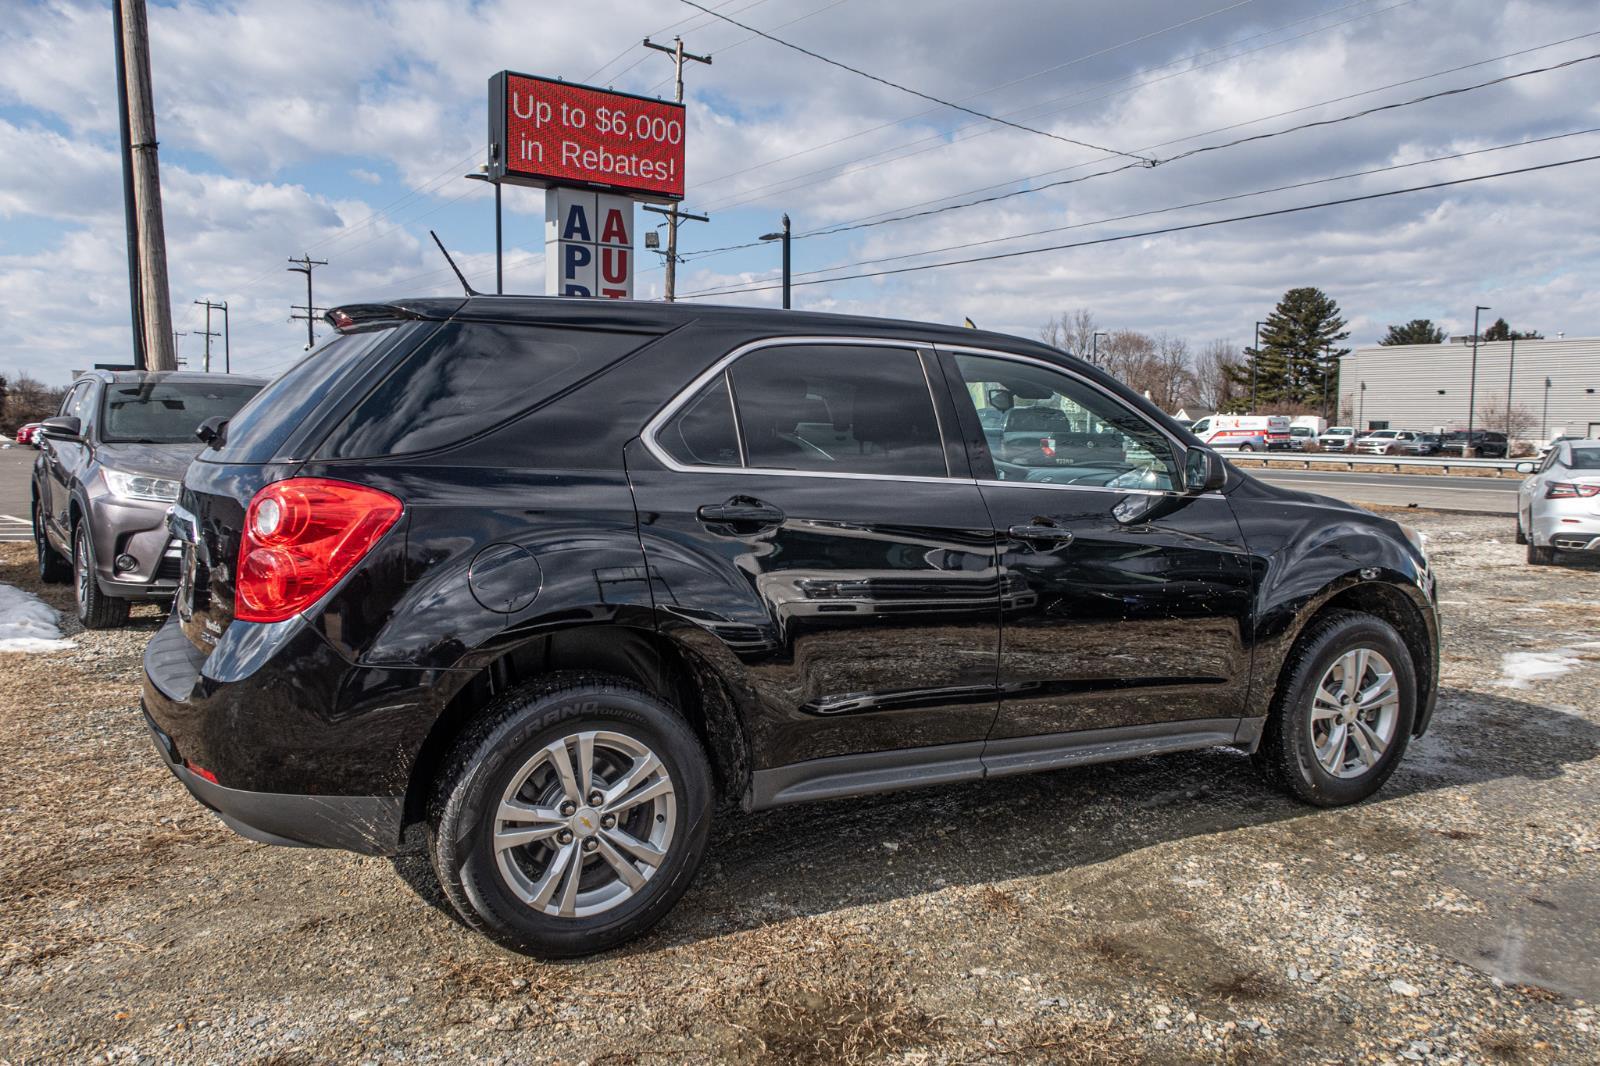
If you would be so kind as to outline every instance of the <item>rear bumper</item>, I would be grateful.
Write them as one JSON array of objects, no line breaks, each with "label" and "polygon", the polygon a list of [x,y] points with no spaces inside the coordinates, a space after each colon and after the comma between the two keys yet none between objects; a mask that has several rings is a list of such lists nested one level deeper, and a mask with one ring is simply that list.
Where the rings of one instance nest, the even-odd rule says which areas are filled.
[{"label": "rear bumper", "polygon": [[[1574,507],[1567,511],[1546,506],[1543,513],[1535,514],[1529,534],[1533,544],[1543,547],[1553,547],[1563,551],[1600,553],[1600,516]],[[1585,499],[1579,501],[1550,501],[1557,503],[1581,503],[1586,510],[1593,501]]]},{"label": "rear bumper", "polygon": [[391,854],[400,850],[410,776],[423,740],[436,717],[433,694],[420,672],[357,667],[341,657],[317,632],[297,619],[273,627],[234,622],[213,649],[202,649],[188,638],[175,612],[145,648],[142,705],[163,761],[196,798],[244,836],[265,842],[341,848],[367,854]]},{"label": "rear bumper", "polygon": [[145,712],[145,718],[153,740],[166,765],[196,800],[216,813],[227,826],[246,839],[274,845],[335,848],[371,855],[394,854],[398,849],[404,798],[396,796],[317,796],[257,792],[226,788],[199,775],[179,761],[174,743]]}]

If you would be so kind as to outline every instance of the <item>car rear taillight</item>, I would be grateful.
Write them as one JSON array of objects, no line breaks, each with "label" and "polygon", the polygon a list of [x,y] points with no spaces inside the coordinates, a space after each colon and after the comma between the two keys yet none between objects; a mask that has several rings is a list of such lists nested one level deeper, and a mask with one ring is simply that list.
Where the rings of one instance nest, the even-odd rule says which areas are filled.
[{"label": "car rear taillight", "polygon": [[316,478],[293,478],[270,484],[257,493],[247,509],[236,574],[236,618],[243,621],[274,622],[284,620],[312,605],[344,577],[399,518],[403,509],[402,501],[386,492],[345,482]]},{"label": "car rear taillight", "polygon": [[1600,495],[1600,484],[1588,484],[1552,482],[1547,485],[1545,498],[1565,498],[1592,497]]}]

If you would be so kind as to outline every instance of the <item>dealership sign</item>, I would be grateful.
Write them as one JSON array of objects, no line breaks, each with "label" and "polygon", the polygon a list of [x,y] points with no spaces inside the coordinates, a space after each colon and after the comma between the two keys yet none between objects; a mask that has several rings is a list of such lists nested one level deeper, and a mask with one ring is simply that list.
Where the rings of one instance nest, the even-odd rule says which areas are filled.
[{"label": "dealership sign", "polygon": [[488,174],[493,180],[541,187],[572,186],[624,194],[634,199],[665,202],[681,200],[684,195],[685,108],[682,104],[504,71],[489,79],[489,143],[498,146]]},{"label": "dealership sign", "polygon": [[546,192],[546,290],[548,295],[626,299],[632,296],[633,256],[633,203],[626,197],[596,193],[579,189],[556,187]]}]

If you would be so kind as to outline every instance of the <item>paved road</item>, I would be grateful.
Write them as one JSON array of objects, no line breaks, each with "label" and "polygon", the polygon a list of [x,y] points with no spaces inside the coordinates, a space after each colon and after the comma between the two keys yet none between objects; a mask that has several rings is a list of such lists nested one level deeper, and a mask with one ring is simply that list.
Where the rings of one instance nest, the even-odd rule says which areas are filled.
[{"label": "paved road", "polygon": [[0,542],[27,541],[31,539],[29,477],[33,462],[38,453],[28,446],[14,446],[8,449],[0,449]]},{"label": "paved road", "polygon": [[1515,515],[1520,479],[1400,474],[1382,474],[1373,472],[1297,471],[1250,468],[1251,475],[1273,484],[1304,491],[1314,492],[1350,501],[1493,513]]}]

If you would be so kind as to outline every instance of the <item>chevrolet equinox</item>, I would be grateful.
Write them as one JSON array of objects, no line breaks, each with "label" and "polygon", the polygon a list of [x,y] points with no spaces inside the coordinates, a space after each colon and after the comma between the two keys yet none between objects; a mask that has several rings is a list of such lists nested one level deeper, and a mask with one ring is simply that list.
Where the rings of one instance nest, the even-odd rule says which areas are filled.
[{"label": "chevrolet equinox", "polygon": [[1293,795],[1319,807],[1355,803],[1379,790],[1436,703],[1439,630],[1432,577],[1419,536],[1394,521],[1333,500],[1267,485],[1233,468],[1146,401],[1098,369],[1045,345],[970,329],[842,316],[653,303],[476,296],[348,306],[327,313],[338,334],[218,427],[187,473],[168,521],[183,555],[175,611],[146,649],[143,704],[158,751],[192,794],[249,839],[387,854],[422,846],[449,901],[469,925],[515,950],[551,957],[592,953],[639,935],[672,908],[702,863],[714,810],[746,810],[1219,746],[1239,748]]}]

